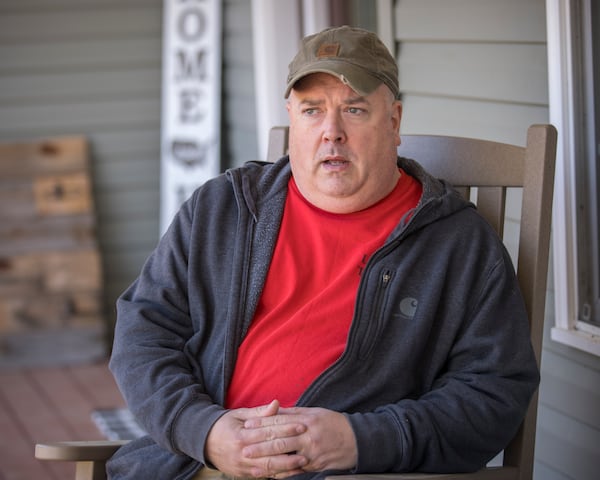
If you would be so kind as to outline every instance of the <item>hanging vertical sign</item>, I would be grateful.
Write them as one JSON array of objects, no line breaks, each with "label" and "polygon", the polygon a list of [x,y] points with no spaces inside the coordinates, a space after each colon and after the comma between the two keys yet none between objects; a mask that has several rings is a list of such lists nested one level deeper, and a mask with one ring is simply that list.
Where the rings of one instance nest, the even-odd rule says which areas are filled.
[{"label": "hanging vertical sign", "polygon": [[221,45],[221,2],[217,0],[164,0],[162,104],[161,202],[160,221],[161,235],[165,231],[179,207],[199,185],[220,172],[220,165]]}]

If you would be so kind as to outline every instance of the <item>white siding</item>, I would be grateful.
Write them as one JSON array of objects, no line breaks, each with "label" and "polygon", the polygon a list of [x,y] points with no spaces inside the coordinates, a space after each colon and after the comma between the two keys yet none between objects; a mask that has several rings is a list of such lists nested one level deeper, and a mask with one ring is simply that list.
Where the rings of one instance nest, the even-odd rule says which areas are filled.
[{"label": "white siding", "polygon": [[222,150],[224,167],[237,166],[249,160],[258,160],[258,146],[257,139],[254,88],[251,2],[247,0],[226,0],[224,4],[224,21],[223,50],[224,54],[223,89],[223,127]]},{"label": "white siding", "polygon": [[[114,303],[117,296],[136,276],[144,260],[156,243],[159,233],[160,131],[162,30],[162,0],[1,0],[0,5],[0,142],[65,134],[83,134],[90,140],[94,192],[98,221],[98,233],[104,267],[107,317],[111,323],[114,319]],[[246,0],[226,0],[223,7],[224,37],[223,41],[224,99],[223,168],[257,157],[254,116],[250,3]]]},{"label": "white siding", "polygon": [[429,132],[443,134],[473,136],[524,145],[526,128],[532,123],[548,121],[547,67],[545,41],[545,12],[543,0],[405,0],[396,2],[395,15],[395,27],[400,75],[400,84],[404,102],[403,133]]},{"label": "white siding", "polygon": [[158,203],[160,120],[160,69],[162,0],[127,0],[112,2],[107,0],[59,1],[3,1],[0,5],[0,140],[36,138],[64,134],[83,134],[90,140],[93,182],[98,222],[98,234],[104,266],[107,318],[112,321],[115,296],[133,279],[146,254],[156,242],[158,229]]},{"label": "white siding", "polygon": [[[431,133],[472,136],[524,145],[526,129],[531,123],[548,123],[548,100],[545,13],[545,0],[399,0],[394,3],[394,28],[404,106],[402,133]],[[542,357],[542,370],[534,478],[541,480],[596,479],[600,452],[600,359],[550,341],[548,330],[554,322],[553,288],[550,283],[547,304],[546,332]],[[516,232],[516,223],[507,225],[508,232]],[[515,210],[509,214],[517,221],[520,213]],[[512,204],[518,204],[515,191]]]},{"label": "white siding", "polygon": [[[554,301],[552,287],[547,302],[547,316],[545,324],[544,345],[542,356],[542,381],[540,387],[540,398],[536,447],[535,480],[562,480],[566,479],[591,480],[597,479],[600,454],[600,359],[591,355],[557,343],[550,339],[550,327],[554,325]],[[550,271],[549,280],[553,278]]]}]

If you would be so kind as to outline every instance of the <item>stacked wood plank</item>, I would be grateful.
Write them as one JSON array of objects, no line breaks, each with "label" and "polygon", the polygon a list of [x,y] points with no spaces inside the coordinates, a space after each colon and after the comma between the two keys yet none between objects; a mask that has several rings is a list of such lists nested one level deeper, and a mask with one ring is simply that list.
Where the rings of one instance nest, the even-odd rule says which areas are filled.
[{"label": "stacked wood plank", "polygon": [[63,137],[30,142],[0,144],[0,366],[9,365],[60,363],[103,355],[104,347],[104,318],[102,310],[102,267],[96,240],[94,207],[92,194],[87,141],[81,137]]}]

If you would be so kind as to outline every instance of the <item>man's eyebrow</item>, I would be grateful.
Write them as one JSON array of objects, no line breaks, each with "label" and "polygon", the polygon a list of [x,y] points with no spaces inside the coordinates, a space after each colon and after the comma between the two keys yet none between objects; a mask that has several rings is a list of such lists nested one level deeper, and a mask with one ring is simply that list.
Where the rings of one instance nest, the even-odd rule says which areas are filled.
[{"label": "man's eyebrow", "polygon": [[[352,97],[346,98],[342,103],[350,105],[363,104],[367,104],[370,102],[363,96]],[[322,104],[326,101],[318,99],[305,98],[300,101],[300,105],[317,106]]]},{"label": "man's eyebrow", "polygon": [[355,104],[365,103],[369,103],[365,96],[357,96],[355,97],[351,97],[345,100],[345,103],[352,105]]},{"label": "man's eyebrow", "polygon": [[302,105],[312,106],[316,106],[324,103],[324,101],[322,100],[306,98],[305,98],[298,102]]}]

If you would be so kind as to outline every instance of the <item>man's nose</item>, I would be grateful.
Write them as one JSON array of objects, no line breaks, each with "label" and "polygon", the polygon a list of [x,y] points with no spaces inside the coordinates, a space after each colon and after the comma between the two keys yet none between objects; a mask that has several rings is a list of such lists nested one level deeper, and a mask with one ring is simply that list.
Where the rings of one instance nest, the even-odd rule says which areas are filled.
[{"label": "man's nose", "polygon": [[340,143],[345,142],[346,138],[344,129],[342,121],[338,113],[332,113],[327,116],[325,122],[323,132],[323,139],[325,142]]}]

